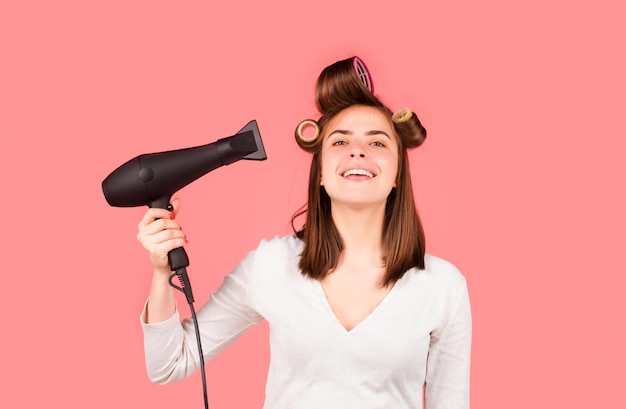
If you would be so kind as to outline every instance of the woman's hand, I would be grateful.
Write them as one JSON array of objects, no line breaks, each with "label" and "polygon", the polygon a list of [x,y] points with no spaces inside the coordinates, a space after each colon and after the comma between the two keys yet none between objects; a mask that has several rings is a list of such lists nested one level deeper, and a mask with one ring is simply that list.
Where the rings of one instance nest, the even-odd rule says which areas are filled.
[{"label": "woman's hand", "polygon": [[175,219],[180,209],[180,199],[173,199],[171,203],[173,208],[172,212],[165,209],[155,208],[148,209],[141,220],[138,225],[138,230],[137,239],[148,253],[151,261],[154,267],[155,271],[161,271],[169,275],[170,271],[168,260],[168,252],[176,248],[184,246],[186,242],[186,237],[179,224]]}]

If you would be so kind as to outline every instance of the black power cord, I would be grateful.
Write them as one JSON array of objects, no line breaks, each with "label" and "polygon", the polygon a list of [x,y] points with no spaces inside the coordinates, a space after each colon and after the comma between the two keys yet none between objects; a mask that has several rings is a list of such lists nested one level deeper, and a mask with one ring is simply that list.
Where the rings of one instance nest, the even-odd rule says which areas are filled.
[{"label": "black power cord", "polygon": [[[190,264],[184,248],[178,248],[171,251],[168,255],[169,262],[173,272],[169,277],[169,284],[174,288],[184,293],[186,297],[191,313],[194,325],[197,344],[200,362],[200,367],[202,379],[204,402],[205,409],[209,409],[204,359],[198,323],[196,313],[193,305],[194,301],[190,282],[185,268]],[[175,284],[173,280],[177,277],[181,286]]]}]

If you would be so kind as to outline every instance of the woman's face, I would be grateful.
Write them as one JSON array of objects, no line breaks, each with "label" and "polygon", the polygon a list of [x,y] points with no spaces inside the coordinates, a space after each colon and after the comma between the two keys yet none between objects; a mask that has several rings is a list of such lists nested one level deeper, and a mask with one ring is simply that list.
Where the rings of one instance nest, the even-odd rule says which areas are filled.
[{"label": "woman's face", "polygon": [[388,196],[395,184],[398,171],[398,141],[391,120],[376,108],[358,105],[343,110],[329,122],[325,130],[321,154],[321,181],[333,204],[345,204],[361,206],[385,204]]}]

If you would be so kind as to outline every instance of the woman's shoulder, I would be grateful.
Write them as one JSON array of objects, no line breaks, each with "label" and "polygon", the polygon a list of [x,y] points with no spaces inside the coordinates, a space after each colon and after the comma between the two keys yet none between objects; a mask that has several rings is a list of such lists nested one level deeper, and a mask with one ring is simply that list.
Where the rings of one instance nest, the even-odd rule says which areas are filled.
[{"label": "woman's shoulder", "polygon": [[294,234],[289,234],[287,235],[277,235],[272,238],[267,238],[261,239],[260,244],[259,242],[258,250],[270,251],[271,250],[280,250],[290,252],[296,251],[300,251],[302,247],[302,241]]},{"label": "woman's shoulder", "polygon": [[251,282],[253,287],[264,293],[275,291],[284,287],[286,288],[294,285],[294,281],[300,279],[298,264],[299,258],[302,248],[302,242],[294,235],[284,235],[271,238],[265,238],[260,241],[257,248],[250,253],[247,259]]},{"label": "woman's shoulder", "polygon": [[302,250],[302,241],[293,234],[289,235],[278,235],[271,238],[267,238],[261,239],[256,249],[252,252],[257,261],[267,261],[268,259],[277,261],[279,260],[283,260],[289,263],[298,258]]},{"label": "woman's shoulder", "polygon": [[466,278],[456,265],[449,261],[434,255],[426,253],[424,258],[425,266],[423,270],[413,268],[410,275],[428,280],[435,284],[443,286],[459,286],[464,287],[466,284]]}]

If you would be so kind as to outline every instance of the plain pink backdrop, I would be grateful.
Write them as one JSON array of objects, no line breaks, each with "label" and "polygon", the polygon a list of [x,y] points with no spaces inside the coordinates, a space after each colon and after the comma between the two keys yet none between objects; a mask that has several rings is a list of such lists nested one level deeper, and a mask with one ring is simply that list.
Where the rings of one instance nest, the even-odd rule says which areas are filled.
[{"label": "plain pink backdrop", "polygon": [[[622,0],[414,1],[377,2],[326,0],[312,2],[76,1],[4,1],[0,7],[0,179],[2,207],[2,346],[0,408],[202,408],[200,373],[173,385],[155,386],[146,379],[139,316],[149,288],[150,270],[147,258],[135,239],[136,225],[146,208],[119,209],[107,206],[99,184],[116,166],[138,154],[205,144],[234,133],[253,118],[258,121],[269,158],[266,162],[240,162],[209,174],[176,194],[183,200],[180,219],[189,238],[190,272],[198,308],[234,266],[261,239],[290,232],[289,217],[304,202],[309,159],[293,142],[293,131],[299,120],[314,116],[313,83],[323,66],[356,53],[369,64],[379,95],[393,108],[408,106],[417,111],[430,133],[425,145],[411,154],[416,198],[426,229],[428,251],[456,263],[469,280],[474,320],[472,407],[478,409],[626,408],[623,387],[626,358],[625,200],[626,16]],[[268,357],[267,326],[262,323],[206,367],[211,408],[261,408]],[[180,297],[183,315],[189,311]]]}]

